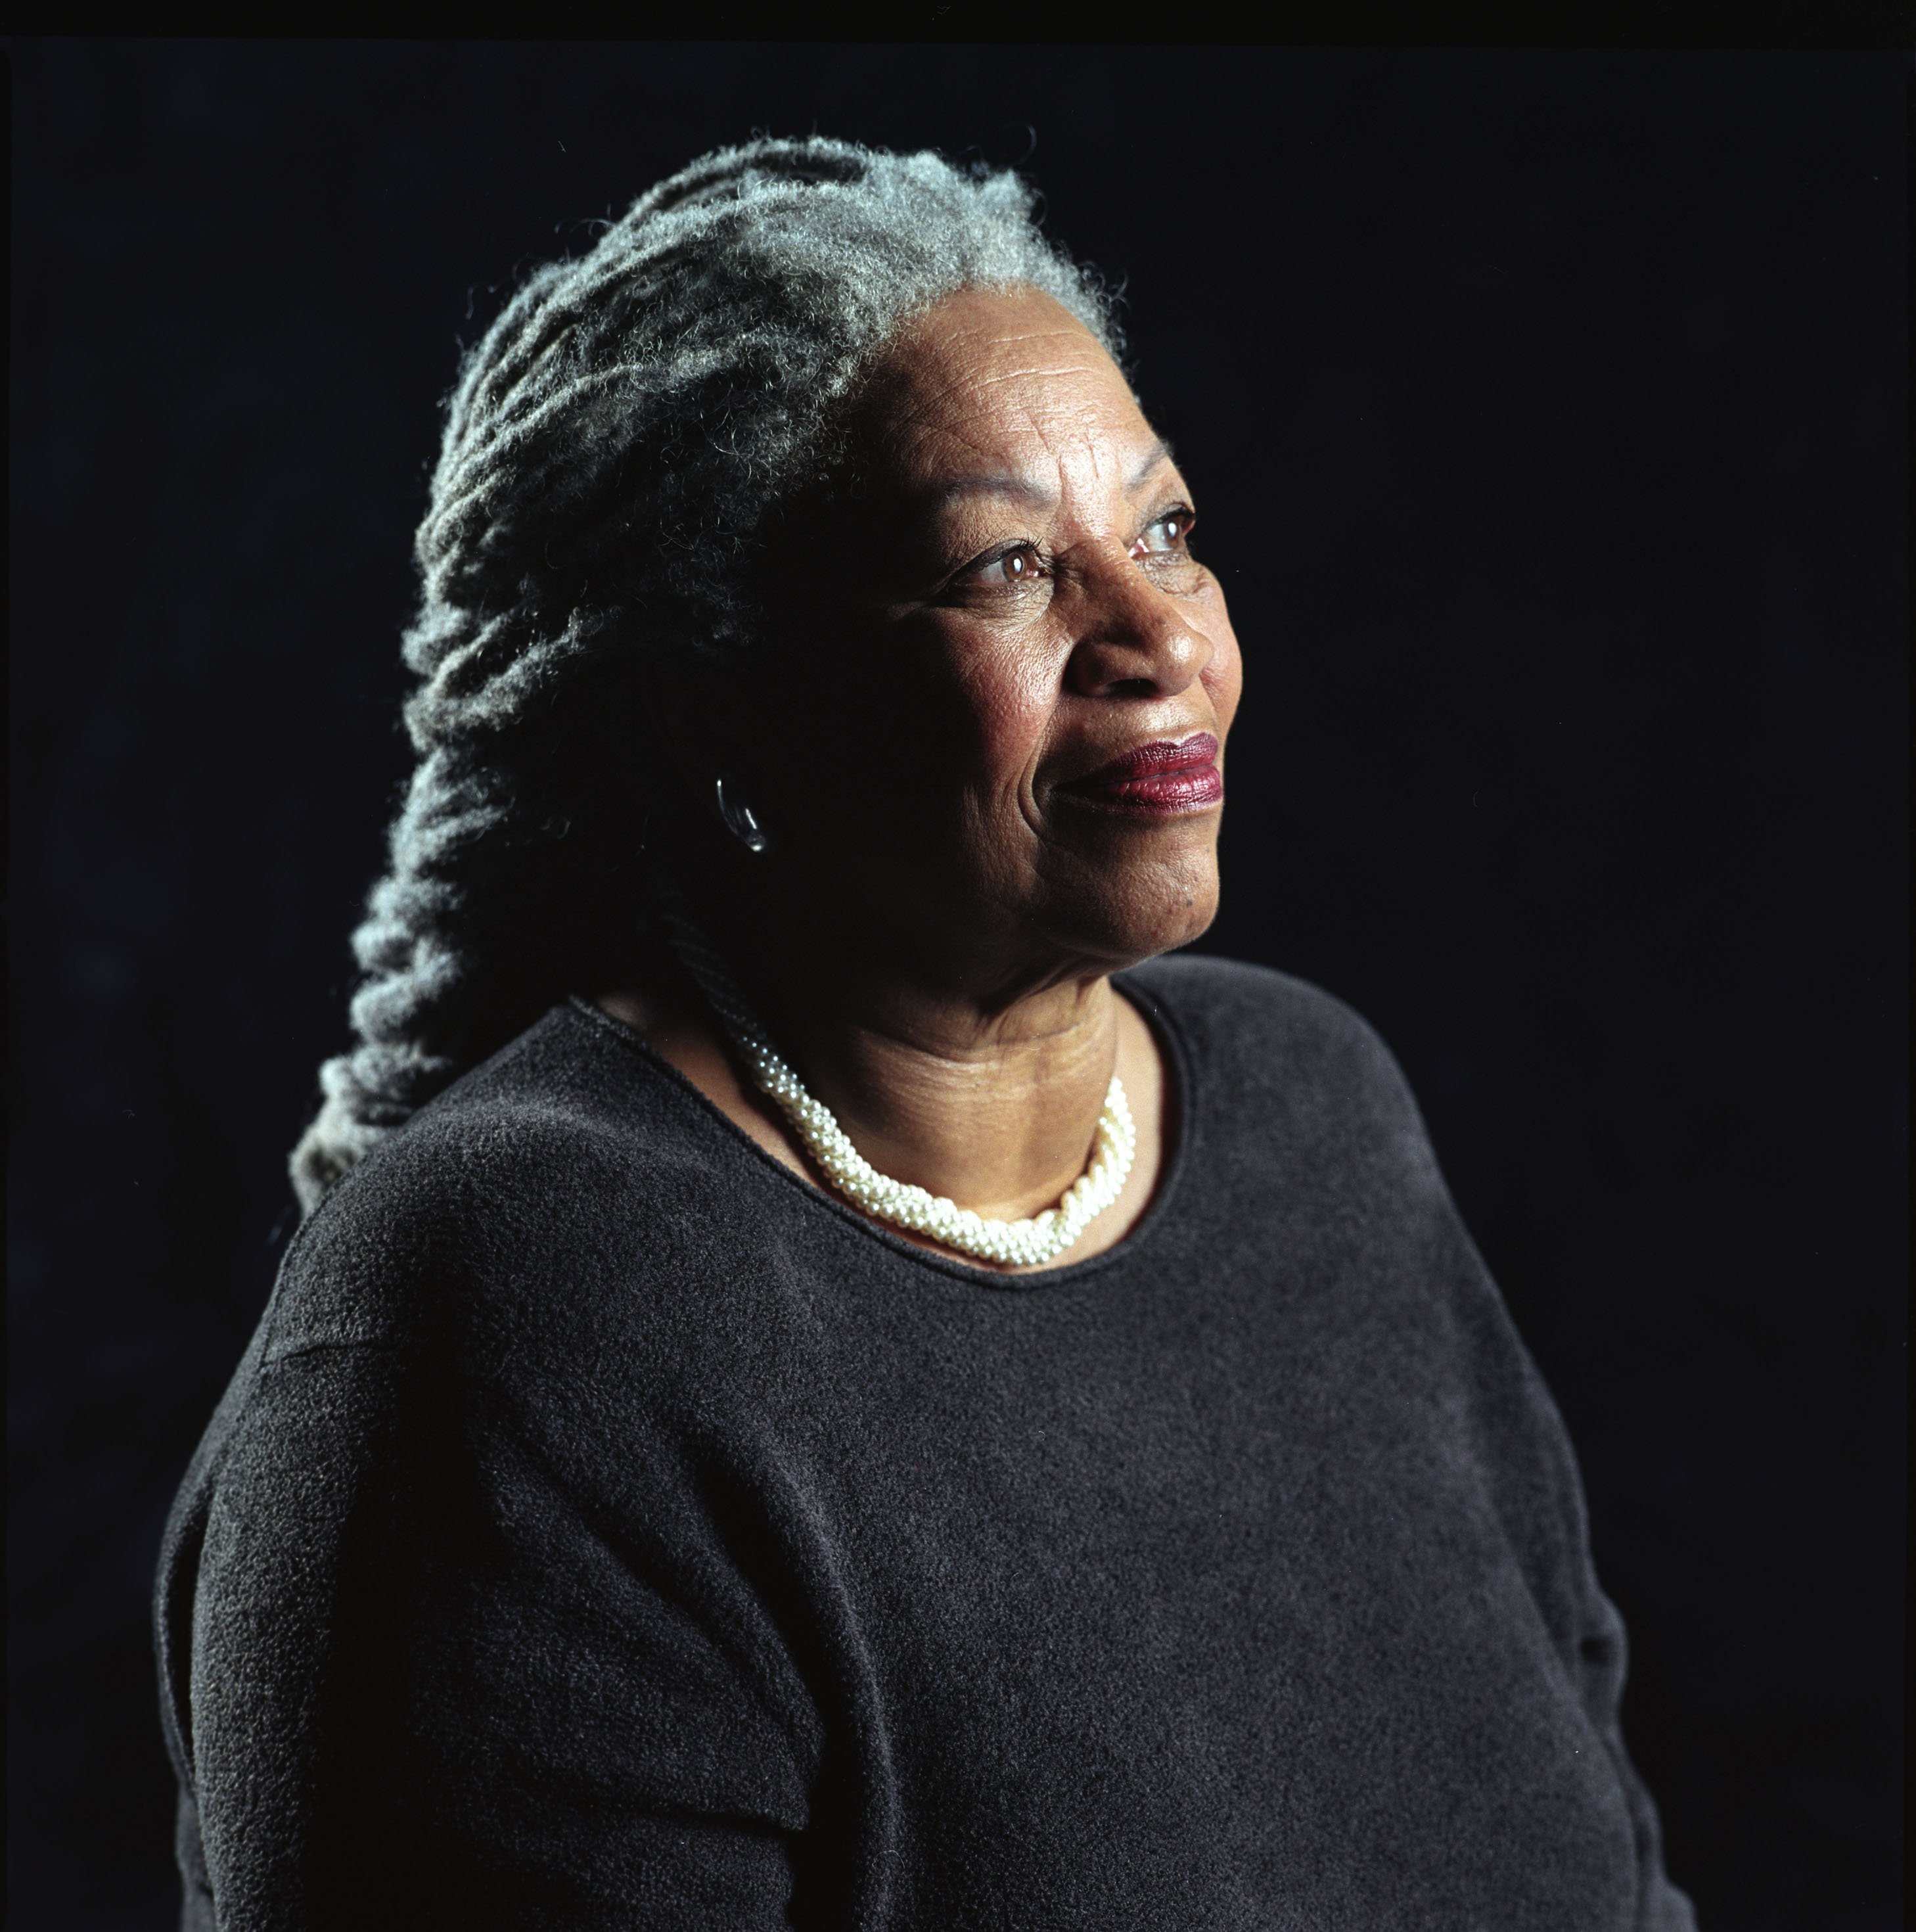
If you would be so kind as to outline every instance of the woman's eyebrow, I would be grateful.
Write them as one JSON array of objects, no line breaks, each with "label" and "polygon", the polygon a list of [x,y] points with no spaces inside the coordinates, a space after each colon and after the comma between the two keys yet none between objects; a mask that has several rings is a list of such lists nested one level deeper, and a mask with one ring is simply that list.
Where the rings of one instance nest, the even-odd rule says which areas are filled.
[{"label": "woman's eyebrow", "polygon": [[[1024,502],[1036,508],[1048,508],[1056,506],[1056,491],[1022,477],[1008,473],[994,472],[952,478],[940,483],[926,493],[926,502],[939,508],[955,500],[976,496],[1000,496]],[[1159,437],[1126,481],[1126,494],[1135,496],[1161,466],[1172,458],[1172,448],[1168,440]]]},{"label": "woman's eyebrow", "polygon": [[1027,478],[1006,473],[993,473],[956,478],[937,484],[926,493],[925,501],[932,506],[940,507],[957,499],[984,495],[1006,496],[1024,502],[1038,508],[1052,508],[1057,501],[1056,492]]},{"label": "woman's eyebrow", "polygon": [[1168,439],[1159,437],[1133,472],[1126,485],[1129,493],[1135,495],[1143,488],[1158,468],[1173,458],[1172,446]]}]

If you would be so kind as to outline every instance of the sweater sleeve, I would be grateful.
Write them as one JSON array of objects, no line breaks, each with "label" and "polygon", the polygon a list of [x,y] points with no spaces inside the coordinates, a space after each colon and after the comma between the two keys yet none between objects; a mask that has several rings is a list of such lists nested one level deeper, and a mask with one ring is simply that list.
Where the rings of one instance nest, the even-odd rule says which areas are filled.
[{"label": "sweater sleeve", "polygon": [[1379,1190],[1393,1200],[1422,1202],[1428,1216],[1429,1279],[1443,1283],[1470,1394],[1468,1433],[1489,1493],[1588,1729],[1609,1758],[1633,1832],[1638,1909],[1632,1932],[1696,1932],[1690,1900],[1666,1875],[1657,1808],[1625,1748],[1620,1714],[1628,1656],[1624,1622],[1600,1586],[1594,1562],[1585,1494],[1571,1439],[1555,1401],[1451,1198],[1409,1084],[1389,1050],[1366,1024],[1344,1010],[1357,1071],[1346,1075],[1341,1090],[1366,1096],[1375,1144],[1393,1149],[1391,1179]]},{"label": "sweater sleeve", "polygon": [[1630,1758],[1623,1739],[1619,1712],[1626,1672],[1627,1642],[1623,1621],[1613,1605],[1597,1586],[1593,1573],[1589,1576],[1583,1634],[1578,1644],[1578,1665],[1584,1707],[1590,1724],[1609,1755],[1628,1808],[1636,1844],[1639,1888],[1639,1932],[1696,1932],[1696,1919],[1687,1896],[1671,1883],[1663,1868],[1660,1822],[1654,1802]]},{"label": "sweater sleeve", "polygon": [[1499,1293],[1453,1213],[1447,1214],[1453,1246],[1453,1276],[1462,1285],[1463,1322],[1477,1364],[1476,1444],[1501,1518],[1565,1673],[1571,1678],[1588,1726],[1609,1759],[1629,1818],[1636,1847],[1638,1908],[1633,1932],[1696,1932],[1689,1898],[1666,1875],[1657,1808],[1625,1748],[1619,1712],[1627,1676],[1627,1644],[1624,1620],[1598,1583],[1582,1482],[1568,1432],[1537,1367],[1517,1334]]},{"label": "sweater sleeve", "polygon": [[205,1488],[191,1615],[190,1733],[183,1742],[212,1904],[223,1932],[385,1925],[716,1928],[736,1932],[785,1924],[791,1842],[807,1814],[805,1718],[767,1674],[712,1565],[601,1521],[502,1418],[434,1398],[381,1346],[324,1343],[265,1360]]}]

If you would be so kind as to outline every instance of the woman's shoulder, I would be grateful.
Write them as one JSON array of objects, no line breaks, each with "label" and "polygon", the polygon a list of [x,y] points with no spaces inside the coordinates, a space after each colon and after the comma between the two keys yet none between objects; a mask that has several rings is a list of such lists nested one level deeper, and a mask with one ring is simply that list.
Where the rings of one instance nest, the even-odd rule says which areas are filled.
[{"label": "woman's shoulder", "polygon": [[334,1186],[301,1226],[284,1258],[269,1316],[268,1358],[319,1344],[402,1343],[424,1328],[514,1320],[552,1280],[582,1282],[602,1273],[613,1252],[628,1268],[670,1244],[689,1196],[711,1186],[724,1136],[675,1077],[614,1022],[576,1002],[557,1006],[498,1053],[458,1079],[377,1144]]},{"label": "woman's shoulder", "polygon": [[1201,1016],[1232,1027],[1253,1026],[1278,1032],[1318,1034],[1369,1029],[1357,1012],[1336,996],[1304,980],[1267,966],[1213,955],[1181,951],[1157,957],[1121,976],[1122,985],[1144,989],[1150,996],[1196,1018]]},{"label": "woman's shoulder", "polygon": [[616,1024],[572,1005],[558,1007],[415,1113],[339,1180],[294,1233],[254,1335],[196,1456],[176,1508],[173,1541],[194,1534],[214,1488],[244,1488],[269,1513],[282,1490],[327,1480],[349,1489],[431,1427],[471,1446],[505,1430],[532,1438],[569,1441],[609,1429],[627,1440],[646,1414],[678,1414],[729,1372],[723,1324],[712,1321],[712,1201],[737,1180],[727,1172],[725,1128]]},{"label": "woman's shoulder", "polygon": [[1370,1024],[1350,1005],[1318,986],[1268,967],[1207,955],[1180,953],[1158,958],[1122,976],[1120,984],[1162,1016],[1177,1044],[1191,1059],[1201,1088],[1249,1103],[1282,1096],[1291,1106],[1309,1096],[1342,1111],[1415,1112],[1404,1076],[1390,1049]]}]

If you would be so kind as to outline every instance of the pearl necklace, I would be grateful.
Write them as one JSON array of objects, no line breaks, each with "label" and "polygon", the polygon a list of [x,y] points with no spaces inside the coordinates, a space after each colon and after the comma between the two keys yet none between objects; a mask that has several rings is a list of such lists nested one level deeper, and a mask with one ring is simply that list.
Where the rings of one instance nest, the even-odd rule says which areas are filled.
[{"label": "pearl necklace", "polygon": [[1016,1222],[985,1217],[919,1186],[881,1174],[861,1156],[829,1108],[808,1093],[795,1072],[776,1052],[718,953],[691,918],[675,889],[661,887],[659,905],[674,950],[721,1020],[759,1088],[780,1108],[823,1172],[842,1194],[872,1216],[982,1259],[1020,1266],[1044,1266],[1066,1250],[1121,1192],[1136,1156],[1136,1130],[1120,1078],[1114,1072],[1099,1120],[1093,1155],[1086,1170],[1054,1208]]}]

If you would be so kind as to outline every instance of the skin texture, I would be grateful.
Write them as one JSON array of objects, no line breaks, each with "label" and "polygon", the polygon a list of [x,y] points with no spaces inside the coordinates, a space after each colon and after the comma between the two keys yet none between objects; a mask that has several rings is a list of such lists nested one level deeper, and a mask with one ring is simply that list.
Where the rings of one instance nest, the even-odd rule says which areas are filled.
[{"label": "skin texture", "polygon": [[[859,403],[862,485],[851,500],[795,520],[780,550],[778,665],[747,691],[661,694],[661,724],[688,796],[704,808],[720,772],[740,789],[773,840],[760,856],[720,836],[681,880],[793,1064],[875,1167],[991,1216],[1015,1219],[1052,1204],[1084,1168],[1113,1067],[1123,1078],[1139,1130],[1138,1160],[1125,1192],[1062,1258],[1077,1262],[1120,1240],[1150,1202],[1169,1136],[1165,1072],[1154,1036],[1108,975],[1198,937],[1215,916],[1220,803],[1156,819],[1128,815],[1067,788],[1139,745],[1228,734],[1240,694],[1240,660],[1220,586],[1186,547],[1192,496],[1114,363],[1092,335],[1048,296],[1023,290],[962,292],[919,316],[895,338]],[[655,953],[601,999],[772,1155],[815,1180],[802,1145],[742,1076],[670,956]]]}]

